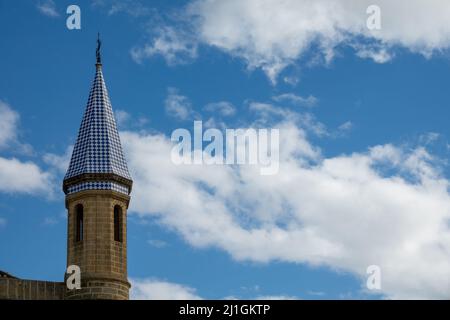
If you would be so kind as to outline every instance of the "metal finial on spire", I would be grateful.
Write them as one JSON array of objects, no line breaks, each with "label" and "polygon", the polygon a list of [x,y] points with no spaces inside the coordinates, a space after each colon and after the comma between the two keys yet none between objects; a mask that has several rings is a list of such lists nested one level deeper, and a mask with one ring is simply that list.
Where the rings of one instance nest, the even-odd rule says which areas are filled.
[{"label": "metal finial on spire", "polygon": [[97,42],[96,55],[96,62],[97,64],[101,64],[101,53],[100,55],[101,42],[99,32],[98,34]]}]

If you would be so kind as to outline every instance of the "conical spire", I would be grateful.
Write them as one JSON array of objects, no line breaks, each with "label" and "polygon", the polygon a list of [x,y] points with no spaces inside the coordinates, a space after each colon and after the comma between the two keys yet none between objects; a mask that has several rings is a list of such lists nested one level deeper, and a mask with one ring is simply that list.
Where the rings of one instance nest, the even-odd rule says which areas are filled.
[{"label": "conical spire", "polygon": [[88,189],[110,189],[124,193],[129,193],[131,189],[131,179],[123,153],[118,132],[106,86],[103,78],[100,55],[100,47],[101,43],[98,38],[96,54],[96,72],[95,76],[79,131],[77,140],[74,147],[69,167],[64,179],[64,192],[70,193]]}]

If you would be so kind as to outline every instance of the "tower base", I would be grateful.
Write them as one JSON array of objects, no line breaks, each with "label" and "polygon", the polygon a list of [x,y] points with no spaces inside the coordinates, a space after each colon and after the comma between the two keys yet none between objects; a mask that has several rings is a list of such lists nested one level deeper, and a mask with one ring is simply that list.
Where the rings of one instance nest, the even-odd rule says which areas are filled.
[{"label": "tower base", "polygon": [[65,297],[66,300],[129,300],[129,290],[131,286],[129,282],[107,279],[86,279],[81,281],[81,289],[66,290]]}]

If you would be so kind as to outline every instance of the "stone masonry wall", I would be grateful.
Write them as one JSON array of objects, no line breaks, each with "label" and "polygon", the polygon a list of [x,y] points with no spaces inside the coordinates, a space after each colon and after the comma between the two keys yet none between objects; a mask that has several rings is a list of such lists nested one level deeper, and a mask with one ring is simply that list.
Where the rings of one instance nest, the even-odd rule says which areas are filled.
[{"label": "stone masonry wall", "polygon": [[68,300],[129,300],[129,292],[130,284],[127,282],[123,282],[105,279],[93,279],[91,280],[81,280],[81,289],[77,290],[66,290],[65,299]]},{"label": "stone masonry wall", "polygon": [[63,300],[65,292],[65,284],[62,282],[55,282],[32,280],[28,280],[8,278],[0,278],[0,300],[6,299],[11,300]]}]

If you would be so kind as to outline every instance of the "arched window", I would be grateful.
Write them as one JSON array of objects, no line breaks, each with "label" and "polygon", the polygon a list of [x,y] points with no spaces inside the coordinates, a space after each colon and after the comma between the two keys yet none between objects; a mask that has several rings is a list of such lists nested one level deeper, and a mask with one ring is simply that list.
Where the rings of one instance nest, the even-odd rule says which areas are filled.
[{"label": "arched window", "polygon": [[80,204],[78,204],[75,208],[75,215],[76,213],[75,220],[75,238],[76,242],[79,242],[83,240],[84,225],[83,216],[83,206]]},{"label": "arched window", "polygon": [[122,227],[122,208],[118,205],[117,204],[114,208],[114,240],[120,242],[122,242],[122,237],[123,239],[122,232],[123,232]]}]

